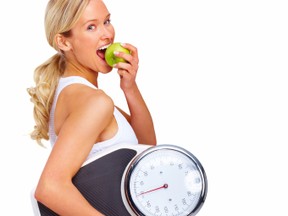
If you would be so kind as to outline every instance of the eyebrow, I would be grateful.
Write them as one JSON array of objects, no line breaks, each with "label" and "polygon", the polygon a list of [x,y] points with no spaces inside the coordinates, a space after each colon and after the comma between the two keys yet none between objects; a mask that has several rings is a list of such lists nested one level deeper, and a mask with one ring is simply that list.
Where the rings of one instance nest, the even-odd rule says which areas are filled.
[{"label": "eyebrow", "polygon": [[[98,19],[91,19],[87,21],[81,26],[83,26],[87,24],[87,23],[92,22],[98,21]],[[110,12],[105,18],[106,19],[111,16]]]}]

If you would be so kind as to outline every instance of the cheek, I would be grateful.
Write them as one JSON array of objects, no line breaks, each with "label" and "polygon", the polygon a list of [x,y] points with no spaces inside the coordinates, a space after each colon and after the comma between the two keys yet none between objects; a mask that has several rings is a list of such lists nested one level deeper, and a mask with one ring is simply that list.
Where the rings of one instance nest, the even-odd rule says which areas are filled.
[{"label": "cheek", "polygon": [[95,52],[97,45],[97,41],[92,37],[87,37],[83,38],[83,37],[75,41],[73,45],[73,52],[79,54],[84,54],[86,53],[94,50]]},{"label": "cheek", "polygon": [[94,57],[94,56],[98,55],[96,53],[96,51],[91,44],[92,43],[87,43],[87,41],[80,41],[76,43],[75,42],[72,51],[73,55],[72,53],[73,57],[71,57],[79,63],[83,65],[89,66],[87,65],[91,64],[89,62],[93,61]]}]

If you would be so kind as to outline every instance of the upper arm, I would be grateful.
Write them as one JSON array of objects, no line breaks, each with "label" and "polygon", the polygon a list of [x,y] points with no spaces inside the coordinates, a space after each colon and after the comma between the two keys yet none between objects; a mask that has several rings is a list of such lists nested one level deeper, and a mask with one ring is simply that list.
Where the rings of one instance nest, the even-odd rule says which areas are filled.
[{"label": "upper arm", "polygon": [[[80,168],[87,157],[92,147],[100,134],[107,126],[113,118],[114,105],[111,99],[101,91],[96,91],[91,94],[83,95],[74,98],[74,101],[69,106],[73,105],[71,111],[60,129],[57,140],[52,150],[44,170],[44,176],[46,174],[50,177],[53,172],[53,178],[57,178],[56,181],[72,178]],[[75,100],[75,98],[79,98],[79,100]]]}]

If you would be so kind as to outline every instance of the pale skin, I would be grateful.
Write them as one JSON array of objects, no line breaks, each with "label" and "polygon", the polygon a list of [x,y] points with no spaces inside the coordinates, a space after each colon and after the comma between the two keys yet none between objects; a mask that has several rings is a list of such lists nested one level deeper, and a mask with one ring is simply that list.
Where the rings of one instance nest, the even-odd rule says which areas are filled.
[{"label": "pale skin", "polygon": [[[59,96],[55,112],[55,130],[58,138],[52,150],[42,173],[35,192],[36,199],[60,215],[67,216],[98,216],[103,215],[89,204],[72,182],[72,178],[78,171],[87,157],[93,145],[97,142],[112,138],[116,133],[118,128],[117,123],[113,115],[114,105],[112,99],[101,90],[92,88],[79,84],[74,84],[65,88]],[[64,53],[67,61],[67,68],[64,73],[64,77],[73,76],[80,76],[88,80],[97,87],[98,85],[97,81],[98,73],[109,73],[112,69],[101,57],[97,55],[97,49],[113,42],[115,34],[114,29],[110,22],[110,15],[104,3],[100,0],[91,0],[80,19],[72,29],[72,36],[66,37],[59,34],[54,37],[60,50]],[[140,144],[156,145],[156,138],[152,118],[139,90],[136,81],[136,77],[139,63],[137,48],[127,43],[122,45],[131,51],[131,54],[117,53],[116,55],[125,59],[128,63],[119,63],[113,66],[116,68],[120,78],[120,87],[124,93],[129,109],[130,115],[121,111],[133,128]]]}]

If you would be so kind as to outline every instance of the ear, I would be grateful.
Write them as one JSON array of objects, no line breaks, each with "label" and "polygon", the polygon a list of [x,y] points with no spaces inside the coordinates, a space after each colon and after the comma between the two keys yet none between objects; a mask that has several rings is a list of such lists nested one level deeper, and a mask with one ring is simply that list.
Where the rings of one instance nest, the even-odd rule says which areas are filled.
[{"label": "ear", "polygon": [[57,45],[60,50],[67,51],[71,50],[72,47],[70,42],[68,41],[66,37],[61,34],[57,34],[55,37],[55,41]]}]

